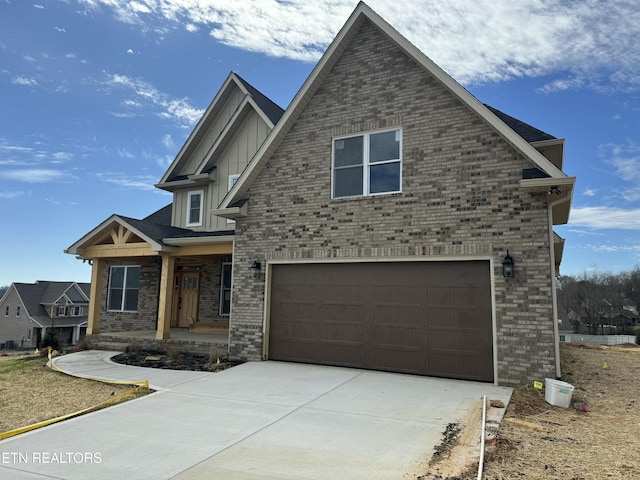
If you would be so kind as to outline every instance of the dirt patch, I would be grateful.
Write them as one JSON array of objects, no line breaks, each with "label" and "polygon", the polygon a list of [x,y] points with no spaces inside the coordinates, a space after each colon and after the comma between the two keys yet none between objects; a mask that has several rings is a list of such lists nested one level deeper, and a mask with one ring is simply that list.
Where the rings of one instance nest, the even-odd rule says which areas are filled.
[{"label": "dirt patch", "polygon": [[180,370],[217,372],[242,363],[238,361],[230,361],[226,353],[198,354],[183,352],[164,352],[152,350],[133,350],[112,357],[111,360],[117,363],[134,366],[164,369]]},{"label": "dirt patch", "polygon": [[[640,347],[631,344],[618,346],[600,346],[563,343],[561,347],[563,380],[575,386],[571,407],[566,409],[549,405],[544,398],[544,392],[529,385],[522,385],[515,389],[503,421],[498,431],[486,440],[484,478],[492,480],[523,479],[576,480],[600,480],[604,478],[630,480],[639,478],[640,464],[637,453],[640,449],[640,424],[638,420],[640,401]],[[469,470],[465,472],[453,468],[465,455],[472,460],[474,455],[463,452],[457,453],[455,444],[447,454],[439,455],[442,459],[427,466],[418,480],[469,480],[477,478],[477,463],[468,462]],[[460,423],[463,433],[467,428],[466,421]],[[462,443],[462,434],[455,443]]]}]

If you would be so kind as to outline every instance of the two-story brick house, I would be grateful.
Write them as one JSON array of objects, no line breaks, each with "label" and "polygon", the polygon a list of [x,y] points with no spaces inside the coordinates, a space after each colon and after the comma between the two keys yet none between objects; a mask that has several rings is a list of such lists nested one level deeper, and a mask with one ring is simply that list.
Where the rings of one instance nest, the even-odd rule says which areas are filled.
[{"label": "two-story brick house", "polygon": [[[564,244],[551,227],[567,222],[575,179],[562,172],[564,141],[481,103],[367,6],[360,3],[283,114],[235,74],[231,75],[157,187],[175,192],[172,206],[142,221],[113,216],[69,248],[68,252],[93,260],[93,290],[88,333],[136,328],[153,329],[157,339],[168,339],[171,329],[193,321],[214,320],[229,308],[229,355],[246,360],[272,359],[357,367],[512,384],[559,374],[555,281]],[[268,131],[249,147],[240,117],[245,110],[265,123]],[[189,285],[199,287],[197,309],[176,292],[186,290],[190,272],[199,272]],[[234,109],[223,106],[236,87],[240,92]],[[223,165],[229,157],[243,159],[233,171]],[[184,305],[193,313],[182,321]]]},{"label": "two-story brick house", "polygon": [[60,345],[74,345],[85,335],[88,319],[90,285],[86,283],[46,281],[38,281],[34,284],[26,283],[13,283],[0,300],[0,342],[6,349],[24,347],[38,347],[49,329],[53,328]]}]

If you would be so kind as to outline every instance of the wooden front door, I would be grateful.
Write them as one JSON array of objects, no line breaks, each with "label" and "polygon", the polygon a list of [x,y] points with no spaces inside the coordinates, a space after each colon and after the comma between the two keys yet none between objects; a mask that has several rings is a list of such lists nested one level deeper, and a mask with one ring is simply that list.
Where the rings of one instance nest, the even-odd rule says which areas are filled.
[{"label": "wooden front door", "polygon": [[200,275],[199,271],[180,271],[175,273],[175,283],[173,304],[174,306],[174,314],[172,318],[172,326],[177,327],[188,327],[198,320],[199,292]]}]

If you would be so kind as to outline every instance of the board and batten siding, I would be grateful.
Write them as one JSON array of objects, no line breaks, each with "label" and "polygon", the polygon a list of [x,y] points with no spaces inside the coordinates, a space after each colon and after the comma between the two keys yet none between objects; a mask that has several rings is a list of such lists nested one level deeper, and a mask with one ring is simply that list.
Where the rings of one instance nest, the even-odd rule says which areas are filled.
[{"label": "board and batten siding", "polygon": [[[188,196],[188,192],[202,189],[205,193],[204,204],[205,206],[203,227],[188,227],[194,230],[203,231],[233,229],[233,225],[227,223],[227,219],[211,215],[207,212],[218,207],[228,191],[228,179],[230,175],[240,174],[268,135],[270,128],[257,112],[252,111],[246,118],[232,140],[227,147],[215,161],[216,165],[215,181],[206,186],[176,191],[174,194],[173,225],[179,227],[186,228],[186,216]],[[201,151],[200,146],[197,151]]]}]

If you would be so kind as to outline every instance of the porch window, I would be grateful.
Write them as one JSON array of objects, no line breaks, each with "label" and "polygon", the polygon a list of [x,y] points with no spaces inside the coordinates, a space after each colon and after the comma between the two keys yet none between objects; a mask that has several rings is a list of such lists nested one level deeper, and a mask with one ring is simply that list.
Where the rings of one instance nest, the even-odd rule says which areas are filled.
[{"label": "porch window", "polygon": [[62,316],[66,316],[66,307],[62,306],[59,306],[57,310],[57,316],[61,317]]},{"label": "porch window", "polygon": [[112,266],[110,270],[110,276],[108,294],[108,310],[113,311],[124,311],[133,312],[137,311],[140,280],[140,266]]},{"label": "porch window", "polygon": [[230,315],[231,301],[231,283],[232,263],[222,263],[221,289],[220,314],[226,316]]},{"label": "porch window", "polygon": [[194,191],[188,192],[187,211],[187,226],[201,226],[203,222],[202,223],[203,213],[203,201],[204,193],[203,189],[198,191]]}]

